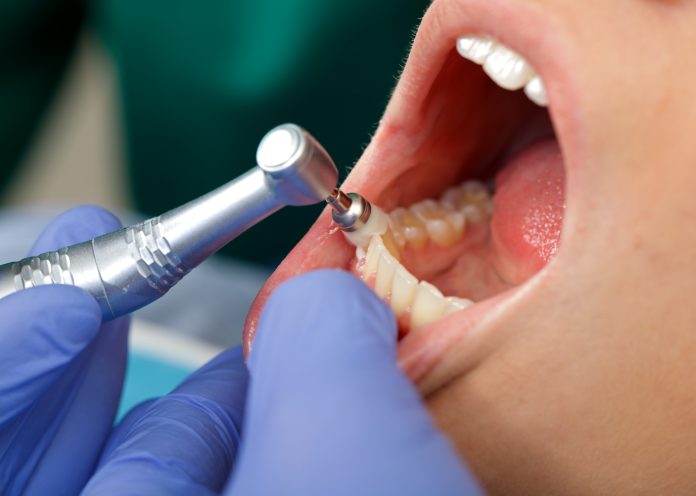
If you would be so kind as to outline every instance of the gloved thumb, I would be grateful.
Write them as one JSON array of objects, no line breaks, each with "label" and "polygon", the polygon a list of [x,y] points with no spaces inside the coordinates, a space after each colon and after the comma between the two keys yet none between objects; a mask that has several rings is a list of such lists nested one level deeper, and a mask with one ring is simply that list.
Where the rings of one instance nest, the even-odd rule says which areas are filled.
[{"label": "gloved thumb", "polygon": [[[435,427],[418,393],[398,367],[396,360],[397,325],[393,313],[358,279],[343,271],[319,271],[295,278],[278,288],[269,300],[262,316],[249,363],[251,378],[241,458],[232,487],[234,494],[271,494],[283,487],[282,494],[379,494],[473,494],[471,478],[447,440]],[[273,482],[263,475],[274,473]]]},{"label": "gloved thumb", "polygon": [[[69,363],[90,344],[98,333],[101,323],[101,313],[97,304],[86,292],[74,287],[64,285],[38,287],[10,295],[0,300],[0,358],[3,372],[0,376],[0,395],[2,406],[0,410],[0,425],[28,407],[60,378]],[[48,225],[40,235],[31,251],[31,256],[87,240],[93,237],[120,228],[120,222],[112,214],[98,207],[82,206],[64,213]]]}]

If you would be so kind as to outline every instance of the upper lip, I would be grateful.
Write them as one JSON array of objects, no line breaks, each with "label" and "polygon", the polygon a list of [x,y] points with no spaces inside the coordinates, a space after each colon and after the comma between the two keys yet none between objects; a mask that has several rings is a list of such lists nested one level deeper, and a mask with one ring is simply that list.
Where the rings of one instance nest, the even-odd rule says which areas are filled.
[{"label": "upper lip", "polygon": [[[586,131],[582,126],[580,93],[573,77],[573,62],[577,58],[566,36],[562,20],[533,3],[507,0],[436,0],[423,18],[407,64],[375,136],[342,188],[347,191],[357,191],[369,199],[378,198],[393,178],[400,173],[398,157],[402,148],[416,141],[419,131],[412,116],[413,110],[421,108],[439,71],[459,36],[467,34],[484,34],[492,37],[524,56],[544,81],[550,102],[549,109],[566,167],[567,181],[571,182],[578,164],[584,161]],[[244,339],[245,354],[250,351],[262,307],[271,291],[286,279],[317,268],[346,268],[355,250],[338,234],[330,234],[332,229],[329,212],[325,211],[303,239],[269,279],[252,306],[245,326]],[[423,387],[431,391],[450,379],[454,372],[450,366],[446,375],[440,374],[438,361],[444,350],[425,350],[427,336],[420,335],[419,339],[405,340],[400,347],[400,361],[413,379],[429,382]],[[490,319],[484,318],[490,305],[483,304],[469,308],[466,323],[468,334],[484,335],[482,327],[491,325]],[[534,284],[527,283],[525,292],[514,290],[489,301],[497,305],[506,300],[518,307],[532,296]],[[458,369],[470,367],[484,347],[467,344],[469,360],[458,357]],[[568,191],[568,208],[571,208],[571,191]],[[380,181],[369,180],[379,176]],[[544,270],[535,279],[542,278]],[[480,310],[469,312],[478,306]]]}]

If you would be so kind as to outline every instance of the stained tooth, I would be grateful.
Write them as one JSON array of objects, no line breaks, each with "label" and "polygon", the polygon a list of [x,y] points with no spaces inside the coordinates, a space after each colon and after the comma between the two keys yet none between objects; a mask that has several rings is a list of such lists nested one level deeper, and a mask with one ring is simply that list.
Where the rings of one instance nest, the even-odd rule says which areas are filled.
[{"label": "stained tooth", "polygon": [[450,210],[458,210],[462,207],[463,201],[463,196],[462,192],[461,187],[458,186],[447,189],[440,198],[440,203],[446,208]]},{"label": "stained tooth", "polygon": [[474,223],[479,223],[486,219],[486,214],[485,207],[480,205],[467,205],[462,211],[468,220]]},{"label": "stained tooth", "polygon": [[415,248],[420,249],[424,248],[428,241],[428,236],[424,225],[417,216],[408,210],[402,208],[398,208],[392,212],[392,221],[400,226],[400,231],[408,244]]},{"label": "stained tooth", "polygon": [[465,213],[457,211],[448,212],[446,217],[449,224],[453,230],[454,234],[457,239],[462,237],[464,233],[464,229],[466,224],[466,218]]},{"label": "stained tooth", "polygon": [[450,224],[446,221],[447,212],[442,206],[433,200],[429,199],[418,203],[411,208],[413,212],[423,223],[431,240],[440,247],[448,247],[456,243],[457,239],[455,231]]},{"label": "stained tooth", "polygon": [[400,252],[399,247],[396,241],[393,233],[391,229],[388,229],[382,236],[383,241],[386,248],[389,252],[397,261],[401,261],[401,256]]},{"label": "stained tooth", "polygon": [[443,316],[447,303],[441,292],[434,286],[422,280],[417,287],[411,310],[411,314],[410,325],[411,329],[416,329],[436,321]]},{"label": "stained tooth", "polygon": [[540,106],[544,107],[548,105],[548,100],[546,90],[542,80],[539,76],[535,76],[527,83],[524,89],[525,94],[535,103]]},{"label": "stained tooth", "polygon": [[470,36],[457,38],[456,47],[458,52],[461,56],[478,64],[483,64],[487,57],[491,52],[495,46],[495,42],[489,38]]},{"label": "stained tooth", "polygon": [[458,239],[453,228],[447,220],[443,219],[431,219],[425,222],[425,223],[429,236],[435,244],[441,247],[446,248],[456,243]]},{"label": "stained tooth", "polygon": [[468,181],[462,185],[461,184],[461,189],[468,203],[481,203],[489,198],[489,193],[487,188],[485,184],[480,181]]},{"label": "stained tooth", "polygon": [[376,235],[372,237],[372,238],[368,246],[362,271],[362,278],[364,281],[368,281],[372,275],[376,274],[381,252],[384,247],[383,242],[380,236]]},{"label": "stained tooth", "polygon": [[452,297],[445,298],[446,302],[445,314],[448,315],[465,309],[473,305],[473,301],[464,298]]},{"label": "stained tooth", "polygon": [[386,298],[391,292],[394,273],[398,263],[390,253],[384,248],[380,250],[380,251],[375,283],[375,292],[382,298]]},{"label": "stained tooth", "polygon": [[484,71],[500,86],[505,89],[512,90],[517,90],[525,86],[534,76],[534,72],[525,59],[515,52],[504,46],[500,45],[496,45],[486,59],[483,65]]},{"label": "stained tooth", "polygon": [[390,305],[396,316],[398,317],[405,313],[411,305],[415,296],[416,291],[418,284],[418,279],[408,272],[402,265],[398,265],[395,270],[392,284]]}]

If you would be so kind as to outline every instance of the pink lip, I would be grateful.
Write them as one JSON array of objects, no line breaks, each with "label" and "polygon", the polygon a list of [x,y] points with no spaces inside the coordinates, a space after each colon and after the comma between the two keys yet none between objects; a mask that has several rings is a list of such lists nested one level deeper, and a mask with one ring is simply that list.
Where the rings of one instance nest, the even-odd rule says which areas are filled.
[{"label": "pink lip", "polygon": [[[579,164],[584,162],[585,134],[582,126],[580,94],[572,77],[573,60],[577,59],[564,37],[564,30],[560,20],[530,3],[505,0],[472,0],[443,2],[436,0],[424,17],[404,72],[374,138],[344,185],[344,189],[362,193],[369,201],[378,198],[403,171],[404,163],[398,159],[419,143],[420,128],[413,109],[420,109],[428,96],[428,92],[458,37],[464,34],[484,33],[497,39],[525,56],[546,83],[552,118],[566,166],[568,201],[573,196],[572,185]],[[472,361],[491,338],[490,333],[481,331],[501,304],[520,294],[517,288],[474,306],[403,340],[399,346],[399,359],[404,369],[414,381],[425,381],[454,343],[466,340]],[[324,211],[315,224],[287,257],[261,290],[248,315],[243,340],[245,354],[249,354],[257,329],[258,319],[265,301],[276,286],[291,277],[320,268],[348,268],[355,251],[340,234],[333,231],[328,210]],[[532,297],[533,289],[523,293],[525,298]],[[394,207],[381,201],[381,206],[387,209]]]}]

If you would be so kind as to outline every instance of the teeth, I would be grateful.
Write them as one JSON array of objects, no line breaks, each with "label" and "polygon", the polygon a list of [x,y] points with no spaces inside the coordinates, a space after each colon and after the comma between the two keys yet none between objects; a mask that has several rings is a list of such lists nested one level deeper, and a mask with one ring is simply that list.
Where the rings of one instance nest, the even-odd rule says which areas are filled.
[{"label": "teeth", "polygon": [[385,249],[380,251],[377,270],[374,291],[382,298],[386,298],[392,293],[392,286],[395,270],[398,264],[395,258],[390,254],[388,250]]},{"label": "teeth", "polygon": [[445,314],[448,315],[465,309],[473,305],[473,301],[467,299],[455,297],[445,297],[446,303]]},{"label": "teeth", "polygon": [[416,288],[415,297],[412,305],[411,312],[410,329],[416,329],[432,323],[440,319],[445,313],[447,303],[441,292],[434,286],[422,280]]},{"label": "teeth", "polygon": [[393,281],[391,299],[390,304],[396,316],[402,316],[411,306],[414,299],[418,283],[418,279],[409,273],[402,265],[398,265],[395,271]]},{"label": "teeth", "polygon": [[542,81],[536,74],[534,70],[524,58],[509,48],[486,37],[465,36],[457,39],[456,48],[461,56],[483,66],[484,70],[496,84],[507,90],[517,90],[524,87],[526,95],[535,103],[541,106],[548,105],[545,88]]},{"label": "teeth", "polygon": [[458,52],[461,56],[474,62],[480,65],[484,63],[486,59],[490,54],[495,46],[495,42],[488,38],[484,38],[469,36],[459,38],[456,43],[456,47]]},{"label": "teeth", "polygon": [[489,199],[489,194],[485,184],[479,181],[468,181],[461,185],[462,192],[463,192],[466,203],[474,203],[479,204]]},{"label": "teeth", "polygon": [[479,223],[483,221],[486,217],[486,211],[484,207],[477,205],[469,205],[463,208],[463,212],[466,218],[470,221],[474,223]]},{"label": "teeth", "polygon": [[381,252],[386,250],[382,238],[379,236],[373,236],[368,246],[362,271],[362,277],[364,281],[369,281],[371,277],[377,273]]},{"label": "teeth", "polygon": [[401,248],[423,249],[430,241],[442,247],[452,246],[465,235],[469,222],[481,222],[489,216],[488,207],[492,200],[485,184],[479,181],[468,181],[445,192],[437,201],[430,199],[419,202],[407,209],[398,207],[389,214],[389,227],[384,234],[372,236],[366,249],[356,249],[357,267],[363,280],[372,286],[378,296],[388,302],[396,315],[402,323],[406,322],[413,329],[427,325],[451,313],[465,309],[473,303],[469,300],[453,297],[446,298],[436,287],[425,281],[420,281],[401,264]]},{"label": "teeth", "polygon": [[410,211],[402,208],[398,208],[391,213],[391,218],[394,229],[394,236],[395,240],[402,239],[403,241],[402,248],[407,242],[412,248],[421,249],[425,247],[428,241],[427,231],[424,225],[419,218]]},{"label": "teeth", "polygon": [[388,301],[397,318],[405,317],[409,319],[409,328],[416,329],[432,323],[449,314],[466,309],[474,303],[470,300],[456,297],[446,297],[433,285],[425,281],[420,281],[414,276],[388,251],[380,235],[374,235],[371,240],[364,258],[361,276],[364,281],[371,282],[374,276],[374,291],[381,298]]},{"label": "teeth", "polygon": [[446,214],[447,221],[453,232],[454,238],[455,236],[455,241],[463,236],[466,224],[466,213],[457,211],[453,211]]},{"label": "teeth", "polygon": [[524,89],[525,94],[535,103],[540,106],[548,106],[548,101],[545,87],[542,80],[538,76],[534,76],[527,84]]},{"label": "teeth", "polygon": [[451,246],[457,242],[458,238],[454,229],[447,220],[447,213],[438,203],[433,200],[426,200],[415,205],[411,208],[412,212],[419,218],[424,225],[429,236],[432,241],[439,246],[443,247],[447,247]]},{"label": "teeth", "polygon": [[516,90],[525,86],[534,76],[534,72],[530,65],[520,55],[508,48],[498,44],[489,55],[483,65],[484,71],[500,86],[505,89],[512,90]]},{"label": "teeth", "polygon": [[407,246],[417,249],[423,249],[427,244],[429,240],[441,247],[446,248],[452,246],[462,238],[466,231],[466,226],[469,221],[476,223],[483,221],[489,216],[487,206],[491,199],[485,184],[479,181],[469,181],[461,185],[448,189],[438,201],[430,199],[419,202],[407,209],[398,208],[390,213],[390,230],[385,236],[384,243],[395,258],[400,261],[399,250]]}]

